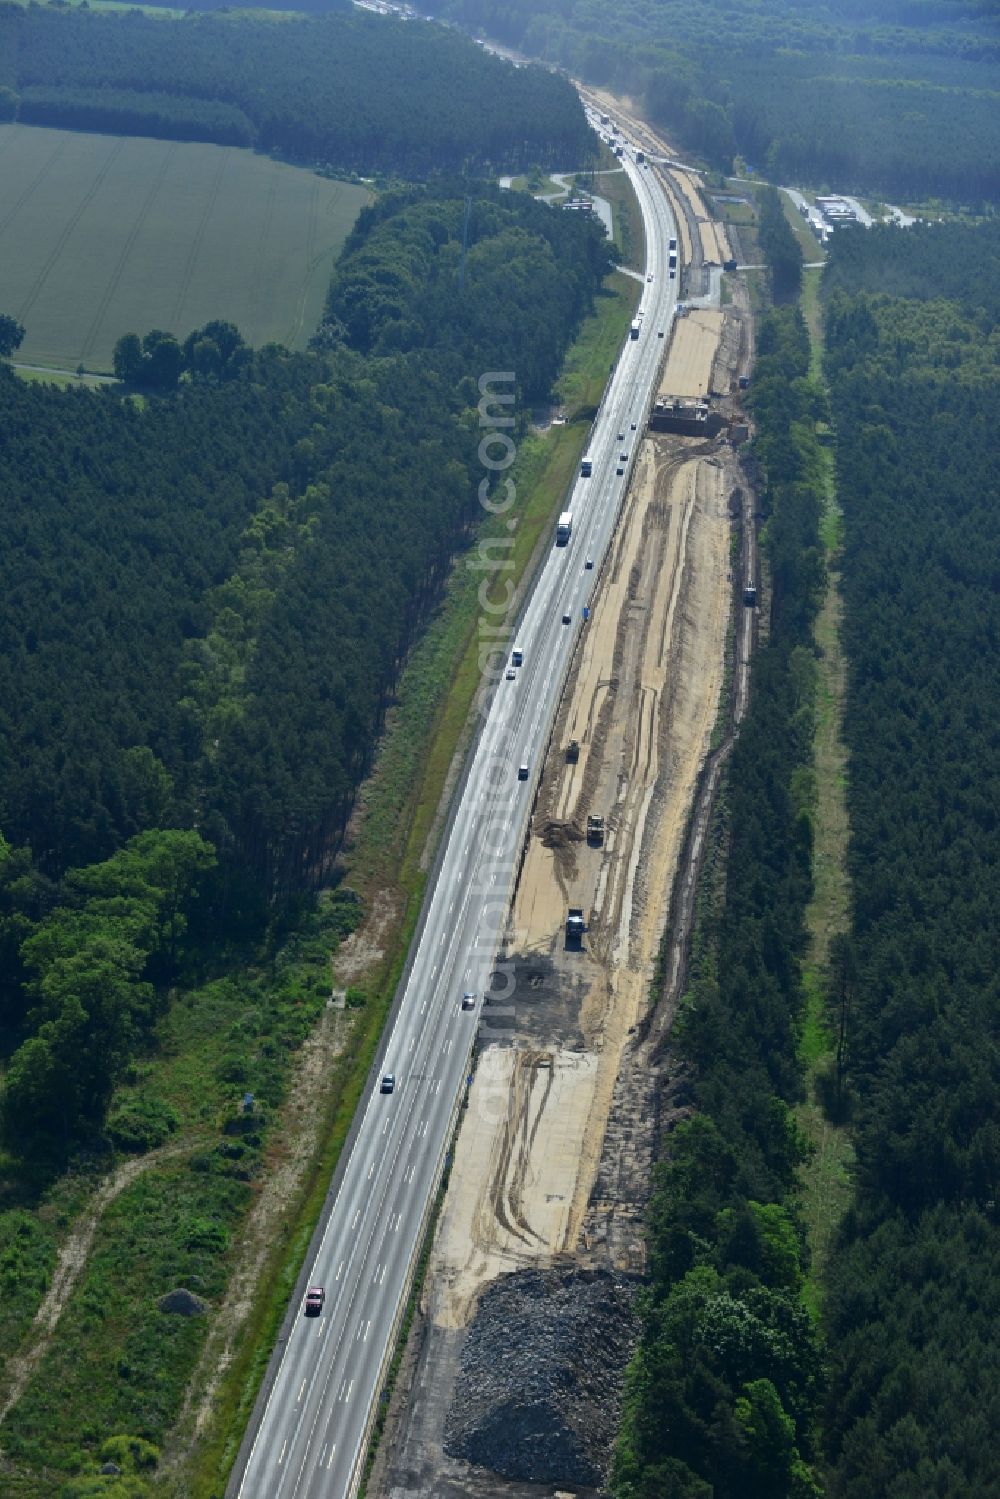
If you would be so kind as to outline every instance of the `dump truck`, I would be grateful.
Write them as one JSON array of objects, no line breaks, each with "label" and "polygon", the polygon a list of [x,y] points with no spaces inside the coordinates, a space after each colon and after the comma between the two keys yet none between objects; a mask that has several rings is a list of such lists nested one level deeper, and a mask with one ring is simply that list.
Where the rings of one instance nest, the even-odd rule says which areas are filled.
[{"label": "dump truck", "polygon": [[587,822],[587,840],[589,844],[600,845],[604,843],[604,817],[599,815],[588,815]]},{"label": "dump truck", "polygon": [[583,909],[570,907],[568,911],[566,923],[566,945],[578,947],[586,930]]}]

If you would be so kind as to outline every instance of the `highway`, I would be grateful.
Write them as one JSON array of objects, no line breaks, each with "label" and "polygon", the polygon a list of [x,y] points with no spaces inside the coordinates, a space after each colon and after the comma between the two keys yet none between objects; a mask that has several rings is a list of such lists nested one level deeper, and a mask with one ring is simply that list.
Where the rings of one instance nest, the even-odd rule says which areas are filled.
[{"label": "highway", "polygon": [[[310,1252],[307,1283],[325,1287],[326,1303],[319,1317],[303,1317],[300,1288],[284,1327],[228,1487],[229,1499],[350,1499],[359,1485],[373,1410],[382,1388],[415,1262],[465,1089],[484,990],[488,988],[540,767],[565,675],[617,518],[664,352],[679,281],[667,278],[667,243],[675,231],[667,200],[652,171],[637,167],[631,151],[623,163],[634,183],[645,221],[649,283],[644,286],[641,335],[625,342],[598,414],[589,450],[593,476],[578,479],[569,504],[575,518],[568,546],[551,548],[511,642],[525,654],[513,681],[500,674],[442,842],[410,961],[351,1140],[338,1168],[332,1205]],[[475,1011],[462,1011],[460,998],[467,989],[477,994]],[[380,1093],[379,1077],[393,1072],[395,1092]],[[517,779],[522,761],[529,765],[528,781]]]}]

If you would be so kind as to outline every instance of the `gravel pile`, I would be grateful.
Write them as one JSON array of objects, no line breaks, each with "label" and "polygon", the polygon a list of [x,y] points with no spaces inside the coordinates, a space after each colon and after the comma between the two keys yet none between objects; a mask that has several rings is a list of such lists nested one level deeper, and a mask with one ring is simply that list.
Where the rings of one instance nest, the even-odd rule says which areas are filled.
[{"label": "gravel pile", "polygon": [[604,1270],[524,1271],[499,1277],[483,1294],[463,1350],[461,1374],[445,1424],[445,1451],[451,1456],[491,1469],[512,1480],[599,1486],[605,1477],[618,1424],[624,1372],[638,1333],[634,1304],[636,1284]]}]

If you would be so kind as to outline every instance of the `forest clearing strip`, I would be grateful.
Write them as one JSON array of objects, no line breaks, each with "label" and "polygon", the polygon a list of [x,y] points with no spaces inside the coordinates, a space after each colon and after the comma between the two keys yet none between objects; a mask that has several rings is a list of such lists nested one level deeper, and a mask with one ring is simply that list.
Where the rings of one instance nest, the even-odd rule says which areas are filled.
[{"label": "forest clearing strip", "polygon": [[[816,1088],[835,1064],[837,1044],[830,1025],[831,941],[849,930],[851,889],[847,866],[849,828],[846,795],[848,764],[843,728],[847,671],[841,642],[842,610],[839,561],[841,525],[832,446],[822,446],[824,513],[821,526],[827,572],[826,591],[813,629],[818,656],[814,741],[815,798],[812,811],[813,845],[813,894],[804,914],[809,943],[802,967],[806,1003],[800,1047],[808,1096],[796,1108],[796,1117],[815,1154],[801,1169],[802,1206],[811,1252],[809,1270],[803,1294],[813,1313],[819,1313],[823,1280],[835,1228],[850,1203],[854,1152],[847,1126],[828,1117]],[[822,381],[822,323],[816,276],[804,278],[800,302],[810,336],[810,378]]]}]

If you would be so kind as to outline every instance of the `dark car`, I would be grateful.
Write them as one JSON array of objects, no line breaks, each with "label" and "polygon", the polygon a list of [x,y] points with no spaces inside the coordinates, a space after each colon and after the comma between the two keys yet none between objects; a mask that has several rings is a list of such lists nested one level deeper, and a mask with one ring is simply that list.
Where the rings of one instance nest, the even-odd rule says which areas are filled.
[{"label": "dark car", "polygon": [[624,467],[618,466],[615,473],[619,476],[622,476],[624,473]]},{"label": "dark car", "polygon": [[304,1306],[304,1316],[320,1316],[325,1302],[325,1289],[321,1286],[314,1286],[307,1290]]},{"label": "dark car", "polygon": [[472,991],[467,991],[463,993],[461,1005],[462,1011],[471,1011],[475,1009],[477,994]]},{"label": "dark car", "polygon": [[585,562],[585,570],[593,570],[594,564],[593,559],[589,558]]},{"label": "dark car", "polygon": [[380,1092],[383,1094],[390,1094],[394,1092],[396,1079],[394,1074],[390,1073],[383,1075],[380,1086]]},{"label": "dark car", "polygon": [[632,432],[637,430],[637,425],[634,421],[631,424],[631,428]]},{"label": "dark car", "polygon": [[562,616],[562,625],[569,625],[571,622],[571,615],[568,613],[564,613]]}]

